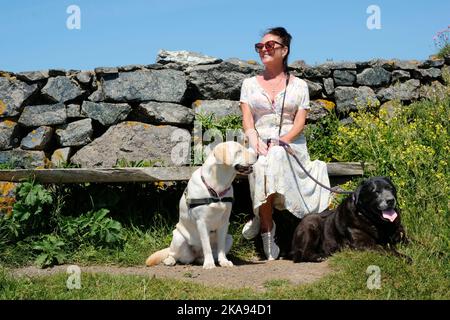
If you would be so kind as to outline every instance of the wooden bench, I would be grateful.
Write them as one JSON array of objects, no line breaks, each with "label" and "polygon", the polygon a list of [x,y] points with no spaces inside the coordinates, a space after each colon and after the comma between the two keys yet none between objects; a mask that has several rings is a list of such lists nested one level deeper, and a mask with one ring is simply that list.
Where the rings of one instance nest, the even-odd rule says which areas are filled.
[{"label": "wooden bench", "polygon": [[[181,181],[188,180],[193,172],[200,167],[191,165],[190,167],[137,167],[115,168],[67,168],[45,169],[22,169],[0,170],[0,181],[19,182],[32,178],[41,183],[53,183],[57,184],[76,183],[84,183],[88,182],[97,183],[115,183],[138,182]],[[353,176],[363,176],[365,165],[357,162],[336,162],[334,163],[327,163],[328,172],[332,186],[350,180]],[[238,179],[246,177],[238,175]]]}]

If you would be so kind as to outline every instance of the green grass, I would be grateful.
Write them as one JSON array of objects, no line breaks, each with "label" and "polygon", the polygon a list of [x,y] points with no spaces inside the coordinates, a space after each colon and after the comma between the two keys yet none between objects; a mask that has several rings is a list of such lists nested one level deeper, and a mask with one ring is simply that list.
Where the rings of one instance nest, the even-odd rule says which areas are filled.
[{"label": "green grass", "polygon": [[[395,299],[450,299],[448,265],[441,263],[426,250],[419,247],[404,249],[413,257],[414,263],[410,265],[401,260],[385,254],[367,251],[363,252],[345,251],[338,254],[330,259],[330,263],[335,272],[311,284],[297,286],[289,284],[286,280],[273,280],[265,283],[265,291],[255,291],[249,288],[237,289],[229,289],[209,287],[185,281],[162,279],[140,276],[81,273],[81,289],[67,289],[66,284],[69,275],[62,273],[50,276],[13,278],[6,274],[6,270],[0,270],[0,299],[147,299],[287,299],[291,300],[310,299],[380,299],[384,300]],[[367,268],[372,265],[380,267],[381,285],[380,289],[369,289],[366,284],[369,276],[366,272]]]}]

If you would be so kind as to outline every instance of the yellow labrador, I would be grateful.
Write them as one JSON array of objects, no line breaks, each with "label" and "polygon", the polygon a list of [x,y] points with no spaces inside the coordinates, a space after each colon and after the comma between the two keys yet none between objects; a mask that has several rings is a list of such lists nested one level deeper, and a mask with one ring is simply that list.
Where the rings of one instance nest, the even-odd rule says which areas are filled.
[{"label": "yellow labrador", "polygon": [[152,266],[162,262],[166,265],[174,265],[178,262],[185,264],[189,264],[195,261],[203,264],[203,268],[208,269],[215,268],[215,260],[223,267],[230,267],[234,265],[226,256],[232,245],[232,237],[228,233],[229,220],[231,212],[233,195],[232,183],[237,173],[248,174],[252,171],[252,165],[257,161],[257,156],[251,149],[247,149],[239,143],[231,141],[218,144],[210,153],[203,165],[193,173],[179,204],[179,220],[173,233],[173,237],[170,247],[156,252],[146,260],[146,266]]}]

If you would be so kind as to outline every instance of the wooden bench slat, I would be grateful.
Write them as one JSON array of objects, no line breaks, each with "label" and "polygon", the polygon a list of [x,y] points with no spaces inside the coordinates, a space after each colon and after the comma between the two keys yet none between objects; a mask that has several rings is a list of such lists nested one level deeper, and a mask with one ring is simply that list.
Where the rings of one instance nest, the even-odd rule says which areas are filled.
[{"label": "wooden bench slat", "polygon": [[[53,169],[26,169],[0,170],[0,181],[19,182],[27,179],[33,176],[38,182],[45,183],[78,183],[91,182],[95,183],[130,182],[178,181],[188,180],[192,174],[200,166],[193,166],[191,167],[150,167],[128,168],[69,168],[65,169],[61,168]],[[364,170],[363,165],[357,162],[341,162],[337,163],[327,163],[328,172],[330,177],[339,176],[359,176],[363,174]],[[244,176],[239,177],[244,179]]]}]

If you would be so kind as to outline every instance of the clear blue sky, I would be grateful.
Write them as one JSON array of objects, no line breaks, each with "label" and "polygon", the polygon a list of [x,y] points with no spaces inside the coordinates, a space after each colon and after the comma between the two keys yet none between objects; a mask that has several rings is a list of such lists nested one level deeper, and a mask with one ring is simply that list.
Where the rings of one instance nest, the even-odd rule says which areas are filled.
[{"label": "clear blue sky", "polygon": [[[438,31],[450,26],[450,0],[411,1],[403,0],[314,0],[257,0],[103,0],[0,0],[0,69],[14,72],[55,68],[90,70],[98,66],[116,66],[130,64],[147,64],[154,63],[159,49],[174,50],[189,50],[224,59],[234,57],[259,61],[252,44],[259,41],[262,31],[271,26],[284,26],[293,35],[290,62],[302,59],[312,65],[331,59],[335,61],[348,60],[367,60],[375,58],[425,59],[436,51],[432,37]],[[81,8],[81,30],[70,30],[66,27],[67,7],[73,4]],[[373,4],[381,8],[381,30],[369,30],[366,26],[366,21],[370,14],[366,13],[367,7]]]}]

